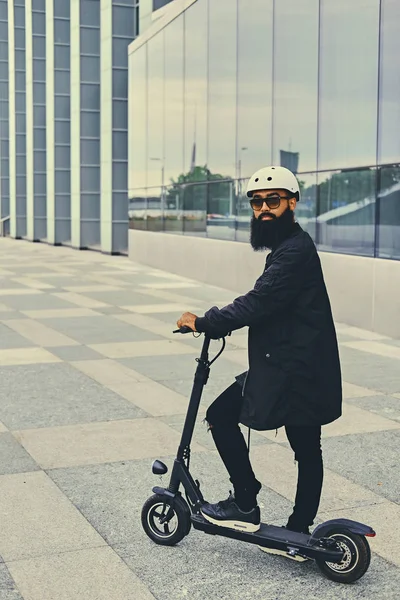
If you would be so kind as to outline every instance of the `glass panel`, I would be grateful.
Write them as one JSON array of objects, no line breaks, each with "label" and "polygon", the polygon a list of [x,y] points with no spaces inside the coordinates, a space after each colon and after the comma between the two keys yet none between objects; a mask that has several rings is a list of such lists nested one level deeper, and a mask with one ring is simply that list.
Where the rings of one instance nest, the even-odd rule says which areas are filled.
[{"label": "glass panel", "polygon": [[32,10],[37,11],[45,11],[45,8],[46,0],[32,0]]},{"label": "glass panel", "polygon": [[55,118],[68,119],[70,118],[70,96],[55,96]]},{"label": "glass panel", "polygon": [[113,6],[112,11],[112,33],[114,37],[114,35],[125,36],[133,39],[134,35],[134,16],[132,8],[130,7]]},{"label": "glass panel", "polygon": [[296,219],[304,230],[308,232],[316,243],[316,227],[317,205],[317,177],[316,173],[301,173],[298,177],[300,188],[301,198],[296,207],[295,213]]},{"label": "glass panel", "polygon": [[46,87],[44,83],[33,83],[33,93],[35,100],[36,103],[45,104],[46,102]]},{"label": "glass panel", "polygon": [[379,134],[378,159],[380,163],[398,162],[400,158],[400,105],[399,101],[400,95],[400,84],[399,69],[400,43],[399,31],[400,27],[400,5],[398,0],[382,0],[381,41],[380,82],[379,115]]},{"label": "glass panel", "polygon": [[70,121],[55,121],[55,138],[57,143],[64,144],[70,144]]},{"label": "glass panel", "polygon": [[[178,183],[184,181],[183,134],[183,94],[184,90],[183,83],[184,74],[183,53],[183,17],[182,15],[168,25],[165,31],[165,85],[164,89],[165,115],[165,164],[165,183]],[[190,155],[191,148],[187,148]]]},{"label": "glass panel", "polygon": [[16,50],[15,53],[15,69],[18,70],[24,70],[25,68],[25,51],[21,50]]},{"label": "glass panel", "polygon": [[[54,24],[54,39],[55,43],[64,43],[68,44],[70,40],[70,22],[65,20],[55,19]],[[66,4],[65,0],[62,1]]]},{"label": "glass panel", "polygon": [[[113,68],[112,77],[112,92],[113,98],[127,98],[128,73],[126,69],[119,69]],[[160,61],[162,58],[160,56]]]},{"label": "glass panel", "polygon": [[81,168],[81,190],[88,192],[96,192],[100,191],[100,167],[93,167],[85,166]]},{"label": "glass panel", "polygon": [[129,228],[134,229],[147,230],[147,198],[145,189],[134,189],[129,195],[128,204],[128,208]]},{"label": "glass panel", "polygon": [[60,17],[69,18],[70,16],[70,2],[66,2],[65,0],[54,0],[54,14],[56,17]]},{"label": "glass panel", "polygon": [[185,21],[185,79],[184,83],[185,133],[184,160],[184,170],[187,181],[203,180],[207,179],[207,45],[207,2],[197,2],[184,13]]},{"label": "glass panel", "polygon": [[209,55],[211,59],[209,63],[209,117],[208,140],[208,167],[212,174],[222,175],[226,178],[235,177],[236,163],[236,75],[237,69],[236,60],[237,38],[236,34],[237,22],[236,2],[232,4],[232,0],[221,0],[209,3]]},{"label": "glass panel", "polygon": [[63,71],[55,70],[54,75],[55,79],[54,83],[55,87],[55,94],[68,94],[70,90],[70,82],[69,71]]},{"label": "glass panel", "polygon": [[81,137],[87,137],[100,138],[100,112],[81,112]]},{"label": "glass panel", "polygon": [[117,131],[112,133],[113,145],[112,153],[113,159],[120,160],[127,160],[127,132]]},{"label": "glass panel", "polygon": [[113,104],[112,111],[113,116],[112,125],[113,129],[120,129],[127,130],[128,126],[128,102],[124,100],[113,100]]},{"label": "glass panel", "polygon": [[353,171],[341,171],[319,174],[318,181],[318,215],[316,219],[318,249],[323,250],[369,256],[374,256],[375,221],[376,169],[364,169]]},{"label": "glass panel", "polygon": [[62,45],[55,45],[54,52],[55,68],[64,69],[70,69],[70,47]]},{"label": "glass panel", "polygon": [[83,55],[81,58],[81,80],[87,82],[99,82],[100,78],[100,58],[92,56],[88,57]]},{"label": "glass panel", "polygon": [[71,151],[69,146],[55,146],[55,168],[70,169],[70,155]]},{"label": "glass panel", "polygon": [[[280,164],[295,172],[315,171],[317,167],[317,126],[318,104],[318,53],[319,21],[319,0],[299,0],[295,3],[290,0],[281,0],[275,4],[274,59],[274,67],[275,79],[274,83],[273,134],[273,164]],[[261,32],[258,38],[262,37]]]},{"label": "glass panel", "polygon": [[80,15],[81,25],[100,27],[100,2],[97,0],[81,0],[80,7]]},{"label": "glass panel", "polygon": [[207,187],[207,233],[208,237],[231,240],[235,240],[236,219],[235,215],[236,211],[236,201],[234,181],[226,181],[221,183],[215,182],[209,183]]},{"label": "glass panel", "polygon": [[321,0],[320,61],[320,95],[318,149],[318,166],[320,170],[376,164],[376,158],[378,58],[379,0],[360,0],[356,2]]},{"label": "glass panel", "polygon": [[46,54],[46,38],[43,36],[34,36],[33,39],[33,53],[34,57],[42,57],[44,58]]},{"label": "glass panel", "polygon": [[112,65],[115,67],[119,67],[126,68],[128,64],[128,46],[131,40],[129,39],[113,38],[112,43]]},{"label": "glass panel", "polygon": [[207,228],[207,184],[185,184],[181,186],[181,199],[183,210],[183,230],[184,234],[205,237]]},{"label": "glass panel", "polygon": [[70,218],[70,195],[63,195],[57,194],[55,204],[55,216],[58,220],[58,218]]},{"label": "glass panel", "polygon": [[16,154],[25,154],[26,150],[26,135],[24,134],[16,135]]},{"label": "glass panel", "polygon": [[176,233],[183,233],[183,203],[182,186],[178,185],[167,186],[165,192],[165,205],[163,213],[164,229],[166,231]]},{"label": "glass panel", "polygon": [[44,174],[35,174],[34,177],[34,193],[41,194],[46,194],[46,175]]},{"label": "glass panel", "polygon": [[17,175],[16,178],[16,195],[19,196],[25,196],[26,194],[26,177],[21,175]]},{"label": "glass panel", "polygon": [[81,105],[82,109],[100,110],[100,84],[81,84]]},{"label": "glass panel", "polygon": [[34,81],[46,81],[46,60],[34,59],[33,62],[33,77]]},{"label": "glass panel", "polygon": [[273,0],[253,0],[251,11],[246,0],[239,0],[238,31],[238,139],[236,175],[239,179],[250,176],[258,169],[271,163],[271,141],[272,101],[272,47],[273,43],[272,22]]},{"label": "glass panel", "polygon": [[128,113],[129,125],[128,129],[129,139],[129,162],[128,185],[130,190],[139,186],[146,187],[147,142],[147,102],[146,59],[147,43],[129,56],[129,86]]},{"label": "glass panel", "polygon": [[8,77],[8,63],[4,61],[3,61],[1,62],[0,63],[0,80],[7,81]]},{"label": "glass panel", "polygon": [[381,169],[379,175],[379,190],[378,194],[379,202],[379,217],[378,240],[378,256],[382,258],[393,258],[400,259],[400,165],[390,167]]},{"label": "glass panel", "polygon": [[81,219],[100,219],[100,199],[98,194],[91,194],[85,193],[87,194],[81,194]]},{"label": "glass panel", "polygon": [[18,49],[25,49],[25,30],[20,28],[16,28],[14,34],[15,32],[15,48]]},{"label": "glass panel", "polygon": [[46,129],[42,128],[34,128],[34,149],[45,150],[46,148]]},{"label": "glass panel", "polygon": [[34,34],[40,34],[45,35],[46,28],[45,25],[45,14],[43,13],[37,13],[33,12],[32,15],[32,30]]},{"label": "glass panel", "polygon": [[19,174],[23,175],[25,178],[26,164],[26,155],[20,156],[17,155],[16,160],[16,173]]},{"label": "glass panel", "polygon": [[45,127],[46,125],[46,107],[44,106],[34,106],[33,110],[34,116],[34,126],[37,127]]},{"label": "glass panel", "polygon": [[84,28],[82,27],[80,31],[80,42],[81,46],[80,48],[81,54],[100,55],[100,29],[88,28]]},{"label": "glass panel", "polygon": [[[25,72],[16,72],[15,75],[15,86],[16,90],[25,91],[26,77]],[[43,84],[38,84],[41,85]]]},{"label": "glass panel", "polygon": [[14,20],[15,26],[22,27],[25,25],[25,9],[24,7],[14,6]]},{"label": "glass panel", "polygon": [[26,98],[25,93],[20,92],[15,94],[15,108],[16,112],[25,112],[26,110]]},{"label": "glass panel", "polygon": [[113,190],[127,190],[127,162],[115,162],[114,160],[112,167],[112,186]]},{"label": "glass panel", "polygon": [[147,185],[151,187],[165,185],[164,169],[164,114],[164,32],[162,31],[150,40],[148,44],[148,115],[147,119],[148,137],[147,174]]},{"label": "glass panel", "polygon": [[98,140],[81,140],[81,163],[87,165],[98,165],[100,162],[100,145]]},{"label": "glass panel", "polygon": [[16,128],[16,133],[24,133],[26,130],[26,115],[24,114],[16,114],[15,118]]},{"label": "glass panel", "polygon": [[55,193],[60,194],[66,194],[70,192],[70,187],[71,175],[69,170],[56,170],[55,175]]},{"label": "glass panel", "polygon": [[126,190],[125,192],[112,192],[112,219],[116,221],[127,221],[128,217],[128,198]]}]

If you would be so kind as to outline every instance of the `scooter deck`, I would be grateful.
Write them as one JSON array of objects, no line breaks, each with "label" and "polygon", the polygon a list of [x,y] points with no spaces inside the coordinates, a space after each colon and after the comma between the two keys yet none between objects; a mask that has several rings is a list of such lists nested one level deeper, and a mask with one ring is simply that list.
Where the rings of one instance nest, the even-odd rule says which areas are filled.
[{"label": "scooter deck", "polygon": [[193,526],[196,529],[212,535],[219,535],[243,541],[265,547],[275,549],[306,556],[312,559],[319,558],[325,561],[339,563],[343,557],[343,552],[334,549],[330,549],[319,545],[319,540],[308,535],[291,531],[284,528],[262,523],[259,530],[253,533],[240,531],[233,529],[215,525],[207,521],[199,514],[193,514],[191,518]]}]

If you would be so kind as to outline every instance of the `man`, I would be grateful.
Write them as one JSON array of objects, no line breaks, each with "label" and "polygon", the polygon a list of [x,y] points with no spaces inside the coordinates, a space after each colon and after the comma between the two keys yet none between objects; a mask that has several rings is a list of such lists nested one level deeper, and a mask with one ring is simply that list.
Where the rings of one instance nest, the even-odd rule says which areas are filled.
[{"label": "man", "polygon": [[287,529],[308,533],[317,513],[323,481],[323,468],[321,448],[321,426],[340,418],[342,400],[341,375],[336,335],[330,305],[316,248],[311,238],[294,220],[294,211],[300,198],[299,184],[294,174],[285,168],[271,166],[257,171],[249,180],[247,192],[253,212],[251,227],[251,244],[255,251],[269,249],[273,250],[267,257],[264,271],[250,291],[222,309],[213,306],[202,318],[187,312],[178,321],[178,327],[186,325],[196,331],[217,337],[245,326],[249,327],[248,355],[249,370],[219,396],[209,408],[206,417],[217,448],[230,476],[235,492],[226,500],[215,504],[205,503],[202,508],[204,518],[217,525],[253,532],[260,528],[260,511],[257,505],[257,495],[261,487],[253,472],[246,444],[239,427],[239,422],[256,430],[269,430],[285,426],[287,437],[298,463],[298,483],[294,509],[286,524]]}]

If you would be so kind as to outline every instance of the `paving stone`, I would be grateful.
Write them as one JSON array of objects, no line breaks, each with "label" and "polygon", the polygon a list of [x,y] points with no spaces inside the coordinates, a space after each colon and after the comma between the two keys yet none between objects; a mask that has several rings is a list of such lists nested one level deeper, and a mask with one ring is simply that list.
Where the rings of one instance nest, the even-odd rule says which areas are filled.
[{"label": "paving stone", "polygon": [[24,600],[16,586],[16,585],[6,565],[4,564],[0,564],[0,596],[1,600]]},{"label": "paving stone", "polygon": [[383,395],[379,396],[373,396],[357,398],[354,398],[348,401],[363,409],[370,411],[375,414],[397,421],[400,421],[400,399],[392,396]]},{"label": "paving stone", "polygon": [[23,473],[25,472],[39,470],[39,467],[32,458],[8,431],[4,433],[0,433],[0,454],[1,458],[0,463],[0,475],[16,473]]},{"label": "paving stone", "polygon": [[[66,364],[40,365],[5,367],[0,368],[0,376],[2,383],[0,390],[0,418],[3,423],[12,430],[58,426],[62,425],[141,417],[146,416],[144,412],[116,394],[100,385],[71,366]],[[46,381],[46,385],[41,384]]]}]

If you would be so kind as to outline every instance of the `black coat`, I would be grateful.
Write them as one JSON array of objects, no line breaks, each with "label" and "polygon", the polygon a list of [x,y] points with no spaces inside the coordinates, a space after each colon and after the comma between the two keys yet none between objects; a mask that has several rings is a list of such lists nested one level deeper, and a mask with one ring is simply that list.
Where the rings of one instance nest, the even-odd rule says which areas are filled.
[{"label": "black coat", "polygon": [[248,351],[249,369],[245,376],[237,376],[238,382],[243,384],[243,406],[240,422],[256,430],[274,429],[286,425],[322,425],[333,421],[341,415],[342,395],[341,374],[336,334],[329,300],[316,247],[311,237],[296,223],[291,235],[268,255],[264,271],[250,292],[237,298],[233,303],[221,309],[213,307],[202,317],[196,319],[196,329],[214,338],[249,325]]}]

